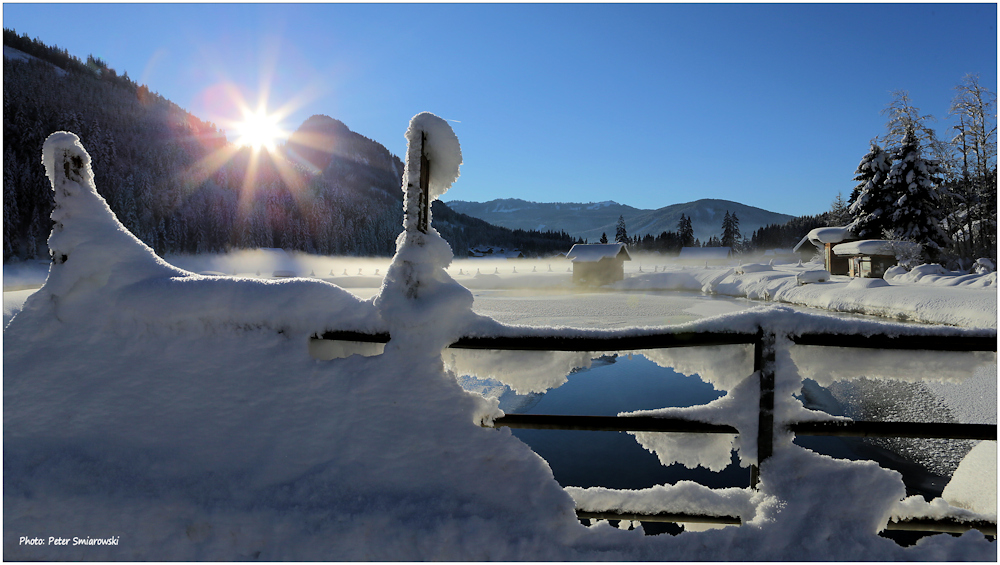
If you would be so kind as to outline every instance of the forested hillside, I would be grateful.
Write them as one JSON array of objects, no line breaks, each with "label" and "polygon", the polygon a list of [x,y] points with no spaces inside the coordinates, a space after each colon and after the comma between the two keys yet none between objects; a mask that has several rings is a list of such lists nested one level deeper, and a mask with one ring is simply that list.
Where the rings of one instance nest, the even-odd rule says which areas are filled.
[{"label": "forested hillside", "polygon": [[[86,63],[62,50],[4,29],[3,123],[4,139],[4,261],[47,256],[45,242],[51,228],[52,196],[40,159],[42,143],[51,132],[65,130],[76,133],[91,155],[98,189],[126,227],[160,254],[183,252],[216,252],[239,248],[273,247],[321,254],[391,255],[402,224],[401,184],[402,162],[382,145],[354,132],[342,123],[327,116],[312,116],[290,139],[286,146],[254,156],[252,149],[229,144],[222,131],[109,67],[106,62],[90,57]],[[568,250],[574,241],[565,233],[514,231],[490,225],[437,206],[434,223],[459,257],[474,245],[501,245],[546,253]]]}]

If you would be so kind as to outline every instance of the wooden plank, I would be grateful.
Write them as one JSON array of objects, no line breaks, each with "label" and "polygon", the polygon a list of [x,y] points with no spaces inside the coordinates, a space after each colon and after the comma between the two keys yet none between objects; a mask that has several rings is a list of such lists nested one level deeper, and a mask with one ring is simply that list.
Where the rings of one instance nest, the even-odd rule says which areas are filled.
[{"label": "wooden plank", "polygon": [[[466,349],[517,351],[567,351],[590,352],[636,350],[694,346],[707,346],[745,344],[753,343],[756,338],[755,334],[725,333],[686,333],[664,333],[656,334],[595,337],[520,336],[463,337],[449,346],[455,348]],[[391,336],[387,333],[377,333],[373,334],[351,331],[328,331],[313,337],[316,339],[355,341],[381,343],[387,343]]]},{"label": "wooden plank", "polygon": [[856,437],[896,437],[938,439],[950,439],[997,440],[997,425],[987,424],[939,423],[856,421],[821,421],[819,422],[803,422],[793,423],[787,426],[789,430],[798,435]]},{"label": "wooden plank", "polygon": [[584,352],[636,350],[696,346],[707,346],[745,344],[755,343],[755,334],[698,332],[683,332],[681,333],[661,333],[657,334],[590,337],[526,336],[462,337],[450,346],[454,348],[535,351],[573,351]]},{"label": "wooden plank", "polygon": [[494,420],[493,427],[565,430],[671,432],[684,433],[716,433],[739,434],[738,430],[732,426],[669,418],[660,418],[645,416],[628,417],[606,416],[554,415],[527,414],[508,414]]},{"label": "wooden plank", "polygon": [[971,521],[965,522],[953,519],[908,518],[897,522],[890,520],[885,529],[897,531],[939,532],[948,533],[962,533],[975,528],[986,535],[997,537],[997,527],[995,523],[984,521]]},{"label": "wooden plank", "polygon": [[754,353],[754,370],[759,376],[759,400],[757,454],[757,464],[751,466],[751,488],[756,488],[760,481],[760,465],[773,454],[774,411],[775,363],[775,345],[776,337],[773,332],[766,332],[762,329],[757,336]]},{"label": "wooden plank", "polygon": [[646,522],[663,522],[678,523],[682,522],[741,525],[741,518],[734,516],[715,516],[680,513],[670,513],[664,512],[652,514],[644,514],[621,512],[593,512],[581,510],[576,510],[577,518],[608,520],[626,520]]},{"label": "wooden plank", "polygon": [[316,335],[311,339],[364,342],[369,343],[388,343],[391,337],[389,333],[368,333],[352,331],[327,331],[322,334]]},{"label": "wooden plank", "polygon": [[877,349],[951,351],[997,351],[997,336],[995,332],[992,336],[925,336],[849,335],[829,333],[810,333],[789,337],[797,345]]},{"label": "wooden plank", "polygon": [[426,132],[421,132],[420,181],[420,188],[418,218],[418,230],[427,234],[430,223],[430,203],[429,192],[430,164],[428,159],[424,150],[426,143]]}]

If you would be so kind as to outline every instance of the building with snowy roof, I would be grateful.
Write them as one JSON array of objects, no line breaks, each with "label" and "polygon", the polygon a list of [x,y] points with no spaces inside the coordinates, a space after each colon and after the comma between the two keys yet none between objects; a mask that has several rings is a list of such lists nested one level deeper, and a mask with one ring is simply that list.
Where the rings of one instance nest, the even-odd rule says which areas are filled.
[{"label": "building with snowy roof", "polygon": [[573,262],[573,283],[600,286],[624,279],[624,261],[632,260],[624,243],[616,243],[614,244],[575,244],[566,255]]},{"label": "building with snowy roof", "polygon": [[802,249],[809,250],[803,246],[808,242],[823,253],[825,269],[833,275],[848,275],[850,268],[850,263],[847,257],[838,256],[832,251],[835,245],[858,240],[847,227],[821,227],[812,230],[797,243],[792,252],[798,252]]},{"label": "building with snowy roof", "polygon": [[832,250],[835,255],[848,261],[848,273],[851,277],[860,278],[882,278],[888,268],[897,264],[897,253],[917,253],[920,249],[919,244],[907,242],[896,242],[885,240],[859,240],[835,245]]}]

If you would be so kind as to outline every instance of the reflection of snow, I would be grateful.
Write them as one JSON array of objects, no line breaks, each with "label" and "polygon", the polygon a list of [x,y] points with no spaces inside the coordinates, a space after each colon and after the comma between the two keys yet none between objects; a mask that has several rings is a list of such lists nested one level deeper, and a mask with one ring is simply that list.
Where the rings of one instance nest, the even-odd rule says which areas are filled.
[{"label": "reflection of snow", "polygon": [[[836,381],[827,388],[844,408],[845,415],[856,420],[928,422],[957,422],[947,406],[922,383],[916,383],[863,378],[852,381]],[[865,438],[871,443],[890,450],[911,461],[921,464],[933,473],[949,477],[976,442],[967,440],[949,440],[906,438]]]}]

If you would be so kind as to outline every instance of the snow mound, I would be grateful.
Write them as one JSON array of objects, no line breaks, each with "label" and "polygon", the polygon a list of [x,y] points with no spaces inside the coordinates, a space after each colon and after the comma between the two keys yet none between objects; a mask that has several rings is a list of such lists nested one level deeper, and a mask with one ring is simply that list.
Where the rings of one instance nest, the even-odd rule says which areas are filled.
[{"label": "snow mound", "polygon": [[888,282],[881,278],[853,278],[846,288],[858,290],[886,287],[890,286]]},{"label": "snow mound", "polygon": [[74,294],[90,289],[105,287],[110,281],[119,288],[140,280],[156,277],[184,276],[191,274],[166,263],[121,224],[96,189],[90,157],[75,134],[62,131],[51,134],[44,143],[42,160],[54,194],[53,228],[48,241],[52,263],[44,288],[43,299],[58,302],[71,300]]},{"label": "snow mound", "polygon": [[990,259],[986,258],[979,258],[975,263],[974,272],[977,274],[985,274],[994,273],[996,270],[995,265]]},{"label": "snow mound", "polygon": [[26,300],[22,311],[17,316],[27,325],[30,319],[44,327],[49,316],[66,323],[101,324],[136,334],[158,328],[185,330],[194,327],[270,327],[276,329],[321,332],[330,327],[374,331],[384,328],[373,308],[337,286],[313,280],[290,279],[283,282],[198,275],[170,265],[123,226],[96,190],[90,157],[74,133],[56,131],[43,145],[43,162],[54,193],[53,228],[49,240],[52,262],[44,285]]},{"label": "snow mound", "polygon": [[812,283],[823,282],[830,279],[830,275],[829,271],[823,270],[809,270],[807,271],[802,271],[796,275],[796,283],[800,285]]},{"label": "snow mound", "polygon": [[942,496],[949,504],[991,517],[995,522],[997,511],[997,443],[993,441],[982,441],[971,450],[960,463],[951,480],[945,488]]}]

